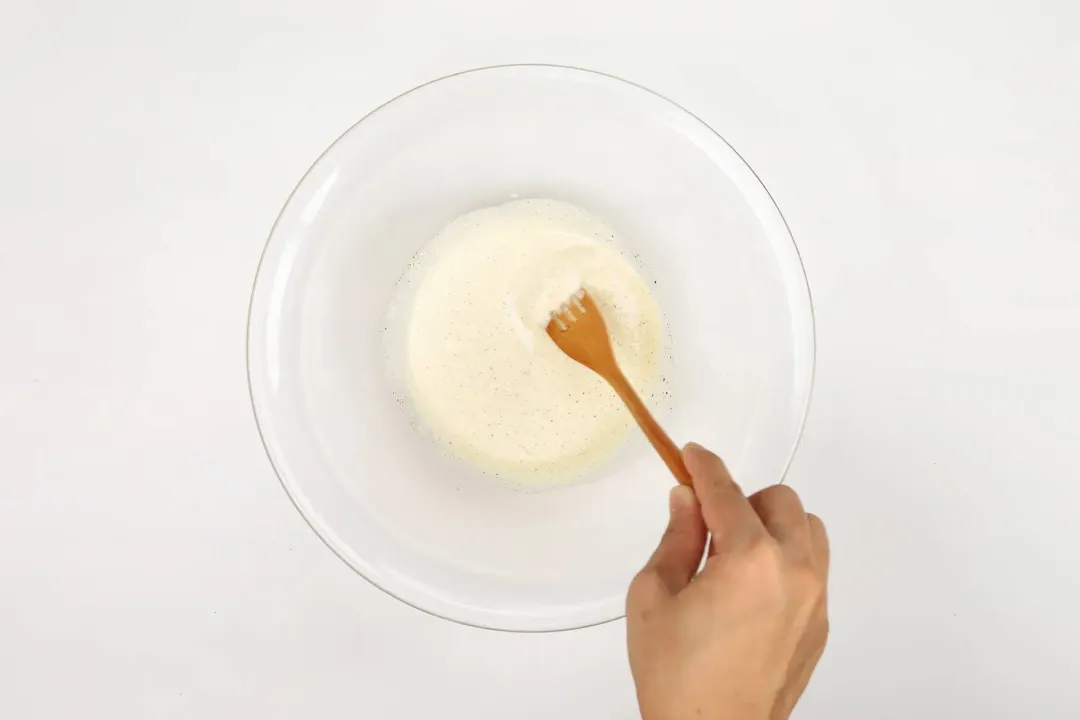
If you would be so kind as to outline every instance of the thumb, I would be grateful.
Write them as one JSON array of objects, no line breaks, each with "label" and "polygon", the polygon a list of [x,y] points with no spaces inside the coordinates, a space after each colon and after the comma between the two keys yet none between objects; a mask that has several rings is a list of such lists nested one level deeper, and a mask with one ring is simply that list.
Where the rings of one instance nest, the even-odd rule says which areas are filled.
[{"label": "thumb", "polygon": [[656,550],[646,565],[642,574],[652,574],[668,594],[673,595],[685,588],[698,570],[705,547],[707,533],[700,507],[692,489],[688,486],[678,485],[672,489],[669,498],[670,520]]}]

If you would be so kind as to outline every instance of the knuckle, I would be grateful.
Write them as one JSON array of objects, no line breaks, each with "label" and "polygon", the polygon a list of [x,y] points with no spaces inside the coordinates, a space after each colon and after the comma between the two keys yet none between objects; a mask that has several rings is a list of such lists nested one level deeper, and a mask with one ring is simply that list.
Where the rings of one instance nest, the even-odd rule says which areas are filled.
[{"label": "knuckle", "polygon": [[686,531],[684,527],[678,524],[672,523],[666,527],[661,538],[661,544],[671,540],[680,538],[686,534]]},{"label": "knuckle", "polygon": [[756,564],[761,564],[778,565],[782,564],[783,556],[780,545],[768,534],[762,533],[754,537],[748,545],[746,555],[750,560]]},{"label": "knuckle", "polygon": [[738,558],[739,572],[749,581],[760,587],[774,587],[801,600],[808,605],[823,603],[826,587],[823,577],[812,562],[794,557],[772,538],[765,537],[752,540]]},{"label": "knuckle", "polygon": [[792,583],[800,595],[808,601],[818,604],[825,598],[825,585],[820,576],[811,564],[803,563],[796,566],[792,571]]},{"label": "knuckle", "polygon": [[658,574],[650,568],[646,568],[635,575],[630,584],[627,594],[627,603],[628,609],[635,607],[644,607],[652,604],[658,596],[662,589],[662,582]]},{"label": "knuckle", "polygon": [[770,580],[779,581],[783,574],[784,568],[784,558],[780,547],[774,540],[767,536],[763,536],[752,540],[741,557],[743,570],[759,580]]},{"label": "knuckle", "polygon": [[652,573],[647,569],[643,569],[636,574],[631,581],[628,591],[628,596],[633,597],[640,595],[644,592],[649,581],[647,576]]},{"label": "knuckle", "polygon": [[789,485],[777,484],[766,488],[755,494],[755,505],[765,508],[770,508],[783,507],[800,502],[797,494]]},{"label": "knuckle", "polygon": [[766,489],[766,492],[773,501],[787,503],[799,500],[798,495],[794,489],[788,485],[784,484],[777,484]]},{"label": "knuckle", "polygon": [[665,596],[662,582],[658,574],[648,570],[640,572],[632,581],[627,593],[625,606],[627,621],[633,627],[640,627],[649,624],[654,621],[664,605],[663,601]]},{"label": "knuckle", "polygon": [[828,543],[828,534],[826,526],[820,517],[812,513],[808,513],[807,516],[811,531],[811,535],[818,542],[822,543],[827,549]]}]

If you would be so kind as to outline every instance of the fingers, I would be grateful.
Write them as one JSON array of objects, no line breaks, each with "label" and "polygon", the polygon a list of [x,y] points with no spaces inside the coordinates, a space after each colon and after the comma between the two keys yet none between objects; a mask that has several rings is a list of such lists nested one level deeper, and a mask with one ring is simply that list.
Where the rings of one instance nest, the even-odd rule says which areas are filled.
[{"label": "fingers", "polygon": [[829,544],[824,524],[819,517],[806,513],[798,494],[788,486],[776,485],[760,491],[750,497],[749,501],[767,530],[791,556],[811,564],[819,577],[827,580],[829,564]]},{"label": "fingers", "polygon": [[733,480],[719,457],[697,444],[691,442],[683,450],[683,459],[693,479],[694,490],[700,503],[705,524],[713,536],[713,545],[718,552],[726,547],[750,540],[766,532],[761,522],[739,487]]},{"label": "fingers", "polygon": [[659,589],[666,595],[675,595],[688,585],[699,567],[705,545],[707,532],[698,502],[691,488],[679,485],[672,489],[670,496],[670,518],[668,526],[656,550],[639,576],[652,577],[659,581]]},{"label": "fingers", "polygon": [[712,534],[714,551],[722,551],[748,541],[752,541],[766,534],[774,538],[788,552],[812,563],[822,577],[827,578],[829,563],[829,545],[824,525],[818,516],[807,514],[797,493],[788,486],[778,485],[766,488],[747,499],[731,477],[720,458],[697,444],[692,443],[683,448],[683,459],[691,475],[705,525]]},{"label": "fingers", "polygon": [[786,485],[775,485],[757,492],[748,498],[751,505],[757,513],[766,529],[781,545],[800,549],[810,555],[810,526],[808,518],[798,494]]},{"label": "fingers", "polygon": [[826,529],[822,520],[817,515],[809,514],[808,519],[810,530],[810,541],[815,567],[821,572],[823,577],[827,578],[830,564],[830,547]]}]

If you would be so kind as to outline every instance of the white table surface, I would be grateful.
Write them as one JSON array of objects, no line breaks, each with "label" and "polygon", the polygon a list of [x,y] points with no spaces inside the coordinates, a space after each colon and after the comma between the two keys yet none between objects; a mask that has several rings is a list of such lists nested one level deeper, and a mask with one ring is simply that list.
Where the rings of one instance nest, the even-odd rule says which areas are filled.
[{"label": "white table surface", "polygon": [[631,3],[603,0],[391,2],[0,1],[0,718],[516,718],[632,718],[636,714],[620,622],[580,632],[527,636],[480,631],[428,617],[385,596],[347,568],[309,530],[282,492],[258,441],[245,384],[244,333],[250,285],[269,228],[295,182],[326,145],[371,108],[415,84],[452,71],[502,62],[556,62],[612,72],[665,93],[704,118],[737,148],[765,180],[791,225],[807,266],[818,319],[818,374],[810,420],[789,479],[829,524],[834,546],[831,643],[796,719],[1080,718],[1080,521],[1076,456],[1080,449],[1080,6],[1070,0],[949,2],[855,0]]}]

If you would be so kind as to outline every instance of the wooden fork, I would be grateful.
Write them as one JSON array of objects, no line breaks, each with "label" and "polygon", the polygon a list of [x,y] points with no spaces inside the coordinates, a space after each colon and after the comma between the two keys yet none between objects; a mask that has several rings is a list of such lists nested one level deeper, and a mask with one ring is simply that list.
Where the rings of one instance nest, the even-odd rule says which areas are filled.
[{"label": "wooden fork", "polygon": [[584,289],[580,289],[553,314],[545,331],[567,356],[595,372],[607,381],[626,405],[651,444],[680,483],[691,486],[691,478],[683,462],[680,450],[658,424],[631,385],[617,364],[604,320],[594,301]]}]

